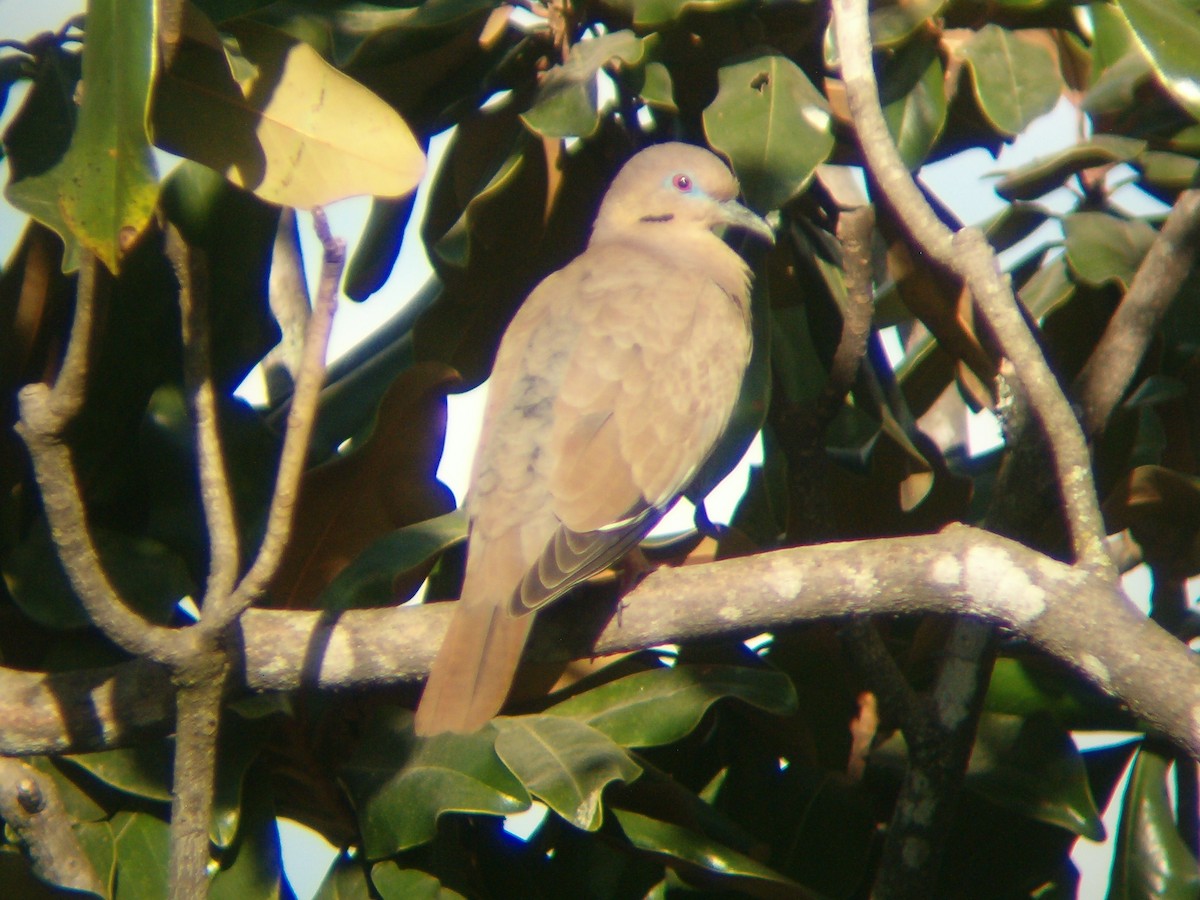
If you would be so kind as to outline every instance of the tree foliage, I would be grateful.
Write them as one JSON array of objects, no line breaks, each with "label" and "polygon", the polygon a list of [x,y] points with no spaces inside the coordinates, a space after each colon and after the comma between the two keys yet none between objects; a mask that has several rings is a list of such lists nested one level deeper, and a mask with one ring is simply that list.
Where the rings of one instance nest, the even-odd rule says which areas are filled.
[{"label": "tree foliage", "polygon": [[[961,276],[912,235],[910,214],[873,170],[862,188],[838,166],[862,166],[865,133],[827,4],[813,0],[606,0],[583,4],[445,0],[405,3],[298,0],[89,0],[86,18],[0,50],[0,103],[28,87],[1,138],[10,173],[4,196],[30,219],[0,278],[0,744],[0,882],[7,897],[54,896],[68,888],[106,897],[187,896],[188,815],[201,811],[198,846],[211,855],[210,897],[287,897],[276,817],[305,822],[341,851],[318,897],[754,897],[1073,896],[1072,844],[1105,836],[1099,816],[1131,760],[1111,877],[1111,896],[1193,897],[1200,881],[1197,764],[1139,717],[1109,679],[1113,658],[1065,659],[970,617],[932,614],[811,621],[752,638],[735,621],[696,640],[565,666],[544,638],[509,710],[480,733],[416,739],[410,723],[422,663],[385,654],[370,678],[317,687],[331,631],[288,632],[285,619],[320,609],[330,626],[411,599],[428,576],[427,600],[457,596],[465,525],[435,473],[445,436],[446,395],[486,379],[501,331],[533,284],[580,250],[600,194],[621,162],[646,143],[675,138],[712,147],[732,164],[751,207],[776,217],[776,246],[743,248],[755,271],[755,353],[730,431],[688,493],[701,501],[761,430],[764,456],[727,528],[697,516],[697,533],[647,548],[657,562],[695,565],[823,542],[927,535],[957,521],[980,526],[1089,572],[1071,492],[1031,368],[975,303]],[[1119,566],[1150,565],[1153,621],[1184,643],[1198,634],[1184,582],[1200,572],[1200,461],[1196,458],[1200,292],[1190,269],[1198,237],[1200,5],[1192,0],[879,0],[869,19],[885,124],[908,171],[968,149],[997,150],[1064,100],[1082,135],[1074,146],[1001,174],[994,187],[1007,206],[983,227],[1042,350],[1091,443],[1091,482]],[[342,290],[360,302],[391,278],[432,137],[449,132],[418,229],[435,273],[406,310],[316,384],[332,281],[319,287],[310,321],[293,212],[368,193],[372,211],[349,256]],[[247,603],[278,612],[279,657],[304,659],[300,689],[256,692]],[[997,412],[1006,441],[981,457],[966,452],[966,410]],[[1125,746],[1080,752],[1069,732],[1114,729],[1147,735]],[[599,577],[561,605],[612,609],[618,579]],[[250,408],[233,391],[261,363],[273,387],[268,408]],[[503,819],[539,803],[548,811],[526,840],[506,832]],[[1119,199],[1130,183],[1171,214],[1135,215]],[[1028,579],[974,587],[1020,604]],[[895,327],[906,353],[893,368],[881,334]],[[326,235],[325,276],[337,277],[340,249]],[[846,584],[869,612],[875,583]],[[154,147],[184,159],[160,177]],[[955,215],[930,196],[939,220],[957,230]],[[804,585],[780,585],[799,612]],[[293,516],[286,484],[300,477]]]}]

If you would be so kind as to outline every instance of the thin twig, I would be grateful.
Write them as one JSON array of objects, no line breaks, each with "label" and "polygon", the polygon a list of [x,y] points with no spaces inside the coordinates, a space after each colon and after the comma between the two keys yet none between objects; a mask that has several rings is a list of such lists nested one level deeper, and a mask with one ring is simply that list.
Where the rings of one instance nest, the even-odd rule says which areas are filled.
[{"label": "thin twig", "polygon": [[843,639],[848,655],[866,682],[866,686],[878,697],[884,719],[890,724],[903,727],[912,721],[918,709],[919,697],[911,688],[907,679],[887,647],[874,622],[867,619],[857,619],[851,621],[841,629],[840,635]]},{"label": "thin twig", "polygon": [[53,388],[41,383],[28,385],[19,392],[20,421],[14,427],[28,447],[45,512],[62,565],[89,618],[108,638],[130,654],[168,663],[186,652],[187,639],[175,630],[151,623],[125,605],[105,573],[91,536],[69,449],[62,436],[84,401],[100,283],[103,277],[98,260],[88,253],[81,267],[74,317],[68,347]]},{"label": "thin twig", "polygon": [[254,563],[216,617],[210,622],[207,616],[200,622],[205,629],[225,628],[259,597],[277,570],[291,532],[292,520],[326,366],[326,354],[333,317],[336,310],[338,288],[345,262],[345,241],[331,234],[324,212],[317,207],[313,211],[314,224],[324,249],[320,280],[290,409],[274,492],[268,516],[264,538]]},{"label": "thin twig", "polygon": [[871,273],[871,242],[875,221],[874,210],[869,205],[841,212],[838,219],[837,236],[842,246],[847,302],[842,312],[843,322],[841,335],[833,357],[828,378],[817,403],[817,415],[822,421],[822,433],[837,414],[854,383],[867,352],[874,309]]},{"label": "thin twig", "polygon": [[1085,366],[1076,379],[1076,394],[1082,407],[1085,432],[1090,436],[1102,431],[1133,378],[1151,340],[1194,265],[1200,245],[1200,188],[1181,193],[1135,274],[1126,293]]},{"label": "thin twig", "polygon": [[[817,415],[823,431],[833,419],[854,382],[867,351],[874,306],[870,262],[870,244],[875,222],[874,211],[869,205],[840,213],[837,229],[838,238],[842,246],[847,302],[844,312],[841,338],[835,351],[828,378],[817,403]],[[848,653],[872,692],[878,697],[885,717],[902,726],[910,722],[916,713],[919,700],[885,644],[874,622],[864,619],[851,621],[842,629],[841,634]]]},{"label": "thin twig", "polygon": [[156,0],[158,25],[159,47],[161,58],[160,66],[164,69],[169,68],[178,52],[183,33],[183,24],[184,16],[182,0]]},{"label": "thin twig", "polygon": [[178,280],[184,362],[184,382],[196,429],[197,465],[208,536],[210,562],[202,609],[207,608],[212,598],[225,597],[233,590],[238,576],[239,554],[238,532],[219,431],[215,388],[212,379],[207,273],[203,252],[187,245],[174,224],[168,224],[166,230],[166,251]]},{"label": "thin twig", "polygon": [[271,407],[277,406],[292,394],[297,374],[302,364],[306,330],[311,314],[311,302],[306,281],[296,213],[294,209],[286,208],[281,211],[274,240],[268,289],[269,305],[281,332],[281,340],[261,361]]},{"label": "thin twig", "polygon": [[71,825],[71,820],[51,779],[27,764],[15,759],[0,757],[0,817],[26,846],[38,877],[58,887],[106,896],[108,886],[100,880]]},{"label": "thin twig", "polygon": [[967,282],[979,308],[990,325],[1005,355],[1015,364],[1048,439],[1061,491],[1077,564],[1116,577],[1105,550],[1103,525],[1093,483],[1087,446],[1079,424],[1021,314],[1008,280],[1002,275],[995,256],[981,232],[968,227],[954,233],[941,222],[917,188],[892,142],[882,112],[872,64],[866,0],[833,0],[833,10],[847,98],[862,152],[878,183],[911,232],[929,255],[952,269]]}]

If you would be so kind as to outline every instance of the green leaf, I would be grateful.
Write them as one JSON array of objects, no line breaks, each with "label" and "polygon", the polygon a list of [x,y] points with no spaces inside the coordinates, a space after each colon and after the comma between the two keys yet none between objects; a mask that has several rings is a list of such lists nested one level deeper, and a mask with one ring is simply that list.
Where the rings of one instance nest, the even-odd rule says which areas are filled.
[{"label": "green leaf", "polygon": [[1050,218],[1051,214],[1045,209],[1035,204],[1016,202],[1005,205],[1001,211],[982,225],[989,242],[998,253],[1008,249],[1026,238]]},{"label": "green leaf", "polygon": [[[196,590],[183,560],[157,541],[97,528],[92,533],[102,567],[124,602],[155,623],[166,624],[174,618],[178,602]],[[92,623],[69,582],[52,542],[47,524],[40,523],[28,538],[13,548],[0,566],[8,591],[21,610],[33,620],[49,627],[66,629],[87,627]]]},{"label": "green leaf", "polygon": [[870,15],[870,31],[872,43],[875,47],[892,47],[904,41],[933,17],[939,15],[949,0],[885,0],[877,5]]},{"label": "green leaf", "polygon": [[1123,112],[1133,105],[1136,90],[1154,71],[1139,49],[1135,48],[1101,73],[1086,93],[1080,106],[1081,110],[1092,115]]},{"label": "green leaf", "polygon": [[94,870],[107,890],[105,897],[113,897],[113,888],[117,867],[117,850],[114,830],[110,821],[73,823],[73,828],[83,850]]},{"label": "green leaf", "polygon": [[797,65],[782,55],[770,53],[747,58],[719,67],[717,96],[703,112],[704,129],[711,145],[730,160],[750,206],[760,211],[779,208],[805,187],[817,166],[826,160],[834,145],[828,103]]},{"label": "green leaf", "polygon": [[946,124],[947,106],[944,85],[944,72],[936,40],[914,40],[900,48],[887,62],[881,75],[880,80],[885,119],[905,165],[911,170],[919,168],[938,141]]},{"label": "green leaf", "polygon": [[621,30],[581,41],[573,46],[566,62],[550,69],[541,79],[537,94],[530,109],[520,117],[530,129],[546,137],[590,137],[600,126],[600,111],[597,104],[597,77],[601,70],[615,60],[624,66],[637,67],[644,63],[647,51],[657,38],[640,38],[631,31]]},{"label": "green leaf", "polygon": [[213,21],[218,23],[253,13],[271,5],[276,0],[192,0],[197,8]]},{"label": "green leaf", "polygon": [[311,47],[271,28],[247,22],[231,26],[240,52],[226,49],[214,27],[191,6],[185,6],[185,35],[172,66],[160,77],[152,108],[155,144],[215,169],[234,183],[271,202],[305,209],[363,193],[396,198],[414,189],[424,171],[424,154],[399,114],[375,94],[326,63]]},{"label": "green leaf", "polygon": [[989,23],[979,30],[963,48],[963,55],[973,74],[974,89],[983,112],[996,129],[1007,135],[1015,135],[1036,118],[1050,111],[1055,105],[1064,88],[1060,73],[1050,53],[1042,47],[1026,41],[1010,31]]},{"label": "green leaf", "polygon": [[270,771],[262,766],[248,784],[237,840],[222,857],[220,870],[211,882],[207,900],[245,900],[249,898],[278,898],[292,896],[284,887],[281,845],[273,798]]},{"label": "green leaf", "polygon": [[117,868],[116,892],[113,900],[145,900],[151,898],[168,896],[169,829],[166,821],[148,813],[120,811],[112,818],[111,825],[116,838]]},{"label": "green leaf", "polygon": [[1138,219],[1124,219],[1102,212],[1082,212],[1069,215],[1064,221],[1066,257],[1071,269],[1079,280],[1087,284],[1098,286],[1110,281],[1115,281],[1127,288],[1150,246],[1157,237],[1157,232],[1147,223]]},{"label": "green leaf", "polygon": [[66,155],[53,169],[9,185],[5,193],[11,203],[56,231],[68,244],[72,236],[115,273],[150,221],[158,193],[157,179],[146,128],[146,118],[154,61],[154,0],[89,0],[82,73],[85,90],[77,127]]},{"label": "green leaf", "polygon": [[603,817],[601,799],[603,788],[612,781],[632,782],[641,774],[642,769],[625,751],[603,734],[583,723],[548,715],[529,715],[517,717],[497,717],[495,724],[499,732],[495,745],[496,753],[529,790],[553,810],[578,828],[593,831],[600,827]]},{"label": "green leaf", "polygon": [[38,57],[28,93],[3,134],[4,153],[9,165],[10,181],[14,183],[50,170],[60,161],[69,149],[78,114],[74,96],[81,74],[81,54],[53,45]]},{"label": "green leaf", "polygon": [[1062,186],[1069,177],[1092,167],[1131,161],[1145,150],[1147,142],[1114,135],[1099,135],[1047,157],[1040,158],[1007,173],[995,186],[996,192],[1006,200],[1032,200]]},{"label": "green leaf", "polygon": [[1070,275],[1065,254],[1059,254],[1049,261],[1030,278],[1020,289],[1019,296],[1022,303],[1037,320],[1041,320],[1068,302],[1075,294],[1076,286]]},{"label": "green leaf", "polygon": [[632,16],[634,26],[641,30],[657,29],[678,21],[689,13],[713,13],[748,5],[748,0],[610,0],[606,5],[621,12]]},{"label": "green leaf", "polygon": [[163,803],[171,803],[170,784],[174,742],[164,739],[130,747],[62,757],[64,761],[80,767],[99,780],[125,793]]},{"label": "green leaf", "polygon": [[1195,11],[1173,0],[1117,0],[1117,5],[1124,14],[1142,51],[1152,66],[1164,87],[1178,103],[1195,118],[1200,118],[1200,61],[1193,50],[1200,44],[1200,18]]},{"label": "green leaf", "polygon": [[[86,782],[78,783],[64,771],[61,763],[62,757],[56,757],[53,761],[48,757],[33,757],[28,761],[32,766],[52,780],[68,815],[77,822],[98,822],[108,819],[112,809],[106,809],[98,798],[94,797],[86,788],[92,786]],[[69,771],[69,764],[64,768]]]},{"label": "green leaf", "polygon": [[431,840],[435,836],[437,818],[447,811],[504,815],[528,809],[531,801],[524,787],[499,759],[494,748],[495,731],[489,728],[467,735],[447,733],[423,740],[413,734],[411,710],[382,709],[369,723],[354,754],[342,768],[343,779],[356,806],[366,854],[370,859],[378,859]]},{"label": "green leaf", "polygon": [[1194,186],[1200,173],[1200,161],[1191,156],[1161,151],[1145,151],[1134,164],[1139,171],[1145,184],[1171,192],[1178,192]]},{"label": "green leaf", "polygon": [[1083,760],[1069,733],[1045,714],[1029,718],[991,713],[982,716],[968,771],[966,785],[996,804],[1095,841],[1104,841],[1104,827],[1090,790]]},{"label": "green leaf", "polygon": [[1124,796],[1121,821],[1114,854],[1108,895],[1111,900],[1134,900],[1138,898],[1162,898],[1166,900],[1191,900],[1200,894],[1200,866],[1177,830],[1167,789],[1170,760],[1159,753],[1148,750],[1143,746],[1138,752]]},{"label": "green leaf", "polygon": [[[163,181],[161,206],[192,248],[203,252],[208,264],[209,301],[212,317],[212,365],[214,378],[222,391],[230,395],[259,361],[278,341],[281,333],[269,306],[269,280],[273,247],[279,219],[279,208],[235,187],[215,171],[186,159]],[[220,411],[223,429],[230,428],[236,402],[231,400]],[[225,450],[231,456],[242,457],[243,444]],[[242,411],[238,425],[239,437],[245,429],[246,410]],[[236,495],[246,486],[238,483],[233,489]]]},{"label": "green leaf", "polygon": [[642,101],[649,106],[674,112],[678,110],[674,97],[672,79],[669,71],[663,63],[652,61],[645,64],[643,81],[639,91]]},{"label": "green leaf", "polygon": [[415,192],[399,200],[375,198],[361,236],[347,265],[343,291],[348,298],[359,302],[365,301],[383,286],[391,274],[398,258],[406,229],[410,219],[416,197]]},{"label": "green leaf", "polygon": [[383,900],[462,900],[462,895],[442,885],[438,879],[424,872],[413,869],[403,869],[393,859],[374,864],[369,878]]},{"label": "green leaf", "polygon": [[790,889],[786,895],[801,898],[809,898],[814,896],[797,883],[751,858],[682,827],[628,810],[613,808],[612,812],[628,840],[640,850],[664,857],[667,864],[687,874],[696,873],[718,877],[723,885],[742,889],[746,894],[757,895],[754,882],[764,882],[770,887],[785,886]]},{"label": "green leaf", "polygon": [[393,593],[392,586],[397,578],[465,539],[467,535],[467,519],[462,509],[441,516],[399,529],[375,541],[336,577],[319,595],[317,606],[324,609],[337,610],[385,605],[392,602]]},{"label": "green leaf", "polygon": [[343,854],[338,857],[325,875],[313,896],[313,900],[374,900],[375,896],[371,889],[371,884],[361,862]]},{"label": "green leaf", "polygon": [[1038,714],[1050,714],[1059,722],[1074,729],[1087,729],[1118,728],[1121,723],[1120,714],[1080,685],[1076,679],[1063,677],[1055,670],[1023,659],[999,658],[989,683],[985,703],[986,712],[1028,717]]},{"label": "green leaf", "polygon": [[620,745],[628,747],[650,747],[676,742],[694,730],[711,705],[722,698],[732,697],[777,716],[795,713],[797,701],[795,692],[787,676],[773,670],[721,665],[682,665],[671,668],[655,669],[620,678],[564,700],[547,710],[548,715],[569,717],[598,730]]}]

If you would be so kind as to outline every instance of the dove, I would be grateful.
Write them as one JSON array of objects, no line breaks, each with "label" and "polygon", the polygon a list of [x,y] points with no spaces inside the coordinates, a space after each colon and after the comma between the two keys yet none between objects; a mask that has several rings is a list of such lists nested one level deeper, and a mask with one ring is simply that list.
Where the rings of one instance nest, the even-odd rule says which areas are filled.
[{"label": "dove", "polygon": [[639,151],[620,169],[601,201],[585,251],[545,279],[528,296],[505,331],[494,362],[478,447],[464,505],[469,524],[464,584],[414,717],[417,735],[476,731],[498,713],[508,696],[536,611],[632,549],[670,508],[711,453],[731,417],[751,352],[750,269],[713,229],[730,225],[774,242],[768,223],[738,202],[739,184],[724,162],[708,150],[682,143],[663,143]]}]

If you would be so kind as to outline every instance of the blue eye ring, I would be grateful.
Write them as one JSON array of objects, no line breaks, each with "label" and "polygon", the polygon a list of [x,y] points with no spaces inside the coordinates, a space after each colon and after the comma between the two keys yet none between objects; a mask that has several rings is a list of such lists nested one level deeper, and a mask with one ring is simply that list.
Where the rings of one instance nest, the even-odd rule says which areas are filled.
[{"label": "blue eye ring", "polygon": [[671,182],[675,189],[682,193],[690,193],[693,189],[694,185],[692,179],[687,175],[683,173],[679,173],[672,177]]}]

